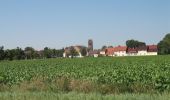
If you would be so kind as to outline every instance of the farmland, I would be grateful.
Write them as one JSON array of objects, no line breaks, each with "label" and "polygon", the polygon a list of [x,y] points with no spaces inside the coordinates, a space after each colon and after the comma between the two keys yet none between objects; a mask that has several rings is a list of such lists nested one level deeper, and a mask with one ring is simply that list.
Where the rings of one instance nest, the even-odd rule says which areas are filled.
[{"label": "farmland", "polygon": [[108,94],[131,93],[155,93],[170,92],[170,56],[148,56],[146,57],[105,57],[93,58],[67,59],[62,58],[56,59],[23,60],[19,61],[4,61],[0,62],[0,92],[11,91],[15,91],[44,92],[48,91],[53,92],[70,92],[74,91],[82,93],[95,93],[97,92],[103,94]]}]

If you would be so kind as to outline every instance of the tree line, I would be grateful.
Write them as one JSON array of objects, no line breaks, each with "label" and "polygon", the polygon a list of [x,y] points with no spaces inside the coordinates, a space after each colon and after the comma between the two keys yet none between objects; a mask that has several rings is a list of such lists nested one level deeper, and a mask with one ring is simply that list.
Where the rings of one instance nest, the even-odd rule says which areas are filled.
[{"label": "tree line", "polygon": [[63,56],[64,48],[62,49],[57,50],[55,49],[49,49],[51,48],[46,47],[42,50],[41,51],[37,51],[32,47],[27,47],[23,50],[22,48],[18,47],[14,49],[10,49],[4,50],[4,48],[2,45],[0,48],[0,60],[16,60],[31,59],[37,59],[52,58],[61,57]]},{"label": "tree line", "polygon": [[[4,50],[4,48],[2,45],[0,48],[0,60],[14,60],[31,59],[37,59],[50,58],[63,57],[64,49],[65,48],[61,49],[58,50],[54,49],[53,49],[46,47],[42,50],[41,51],[37,51],[32,47],[27,47],[23,50],[22,48],[18,47],[14,49],[10,49]],[[158,53],[159,55],[163,55],[170,54],[170,33],[166,34],[164,38],[157,44],[158,48]],[[146,46],[146,44],[147,43],[136,40],[130,39],[132,40],[127,40],[126,42],[126,46],[130,48],[137,48],[142,46]],[[73,48],[71,48],[70,53],[69,55],[74,56],[78,55],[78,52]],[[86,56],[87,52],[86,48],[82,48],[80,52],[81,52],[82,56]],[[105,50],[107,48],[111,48],[112,46],[104,46],[100,49],[103,50]]]},{"label": "tree line", "polygon": [[158,44],[158,50],[159,52],[158,53],[162,55],[169,54],[170,54],[170,33],[166,35]]}]

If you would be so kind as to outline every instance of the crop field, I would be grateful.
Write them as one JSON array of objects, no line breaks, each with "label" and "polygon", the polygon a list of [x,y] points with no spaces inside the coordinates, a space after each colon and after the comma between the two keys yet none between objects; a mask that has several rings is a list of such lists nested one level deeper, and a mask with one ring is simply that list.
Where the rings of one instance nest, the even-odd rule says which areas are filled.
[{"label": "crop field", "polygon": [[11,91],[24,91],[35,92],[39,91],[44,92],[48,91],[53,92],[69,92],[74,91],[82,93],[95,93],[108,94],[131,93],[164,93],[162,92],[170,93],[170,56],[147,56],[145,57],[114,57],[84,58],[79,58],[67,59],[63,58],[53,59],[26,60],[16,61],[4,61],[0,62],[0,92]]}]

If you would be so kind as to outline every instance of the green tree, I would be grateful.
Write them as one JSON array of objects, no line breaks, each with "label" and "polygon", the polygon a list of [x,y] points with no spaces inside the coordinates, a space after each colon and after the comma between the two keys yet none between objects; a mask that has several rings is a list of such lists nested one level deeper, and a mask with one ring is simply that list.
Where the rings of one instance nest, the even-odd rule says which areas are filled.
[{"label": "green tree", "polygon": [[44,57],[48,58],[52,58],[53,51],[49,48],[47,47],[45,47],[43,53],[44,53]]},{"label": "green tree", "polygon": [[20,60],[25,58],[25,56],[24,52],[21,48],[18,47],[15,49],[13,49],[14,54],[13,52],[14,56],[14,59]]},{"label": "green tree", "polygon": [[41,54],[41,51],[35,51],[33,55],[35,59],[39,59],[44,57],[42,55],[44,54]]},{"label": "green tree", "polygon": [[34,57],[34,52],[35,52],[34,48],[30,47],[26,47],[24,51],[26,59],[33,59]]},{"label": "green tree", "polygon": [[63,57],[64,49],[63,47],[62,49],[56,50],[56,57]]},{"label": "green tree", "polygon": [[142,46],[146,46],[146,43],[142,42],[140,42],[136,40],[130,39],[132,40],[127,40],[126,42],[126,46],[130,48],[136,48]]},{"label": "green tree", "polygon": [[108,46],[108,48],[113,48],[113,46]]},{"label": "green tree", "polygon": [[161,40],[158,44],[158,54],[164,55],[165,54],[170,54],[170,33],[169,33],[162,39],[164,40]]},{"label": "green tree", "polygon": [[2,45],[0,48],[0,60],[4,60],[5,54],[4,47]]},{"label": "green tree", "polygon": [[86,56],[87,54],[87,49],[88,48],[84,47],[80,49],[82,50],[80,51],[82,55],[82,56]]},{"label": "green tree", "polygon": [[8,60],[13,60],[14,58],[14,51],[15,50],[11,49],[12,50],[9,49],[5,50],[5,59]]},{"label": "green tree", "polygon": [[101,50],[106,50],[107,46],[103,45],[105,46],[102,46]]}]

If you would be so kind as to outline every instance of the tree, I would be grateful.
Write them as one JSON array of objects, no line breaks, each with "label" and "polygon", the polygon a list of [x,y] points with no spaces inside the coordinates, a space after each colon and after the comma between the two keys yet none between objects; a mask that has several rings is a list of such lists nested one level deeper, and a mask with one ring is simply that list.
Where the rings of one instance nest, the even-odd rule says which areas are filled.
[{"label": "tree", "polygon": [[132,40],[127,40],[126,42],[126,46],[130,48],[136,48],[142,46],[146,46],[146,43],[142,42],[140,42],[136,40],[130,39]]},{"label": "tree", "polygon": [[5,59],[8,60],[13,60],[14,58],[14,50],[12,48],[11,50],[7,49],[6,51],[5,49]]},{"label": "tree", "polygon": [[87,51],[86,47],[83,47],[80,52],[81,52],[82,56],[86,56],[87,55]]},{"label": "tree", "polygon": [[41,51],[35,51],[33,55],[34,57],[32,58],[38,59],[43,58],[43,53],[42,55]]},{"label": "tree", "polygon": [[102,50],[104,50],[108,47],[104,45],[101,49]]},{"label": "tree", "polygon": [[158,44],[158,54],[163,54],[161,55],[166,54],[170,54],[170,33],[166,34],[168,35],[164,35],[166,36],[162,39],[164,40],[161,40]]},{"label": "tree", "polygon": [[13,59],[17,60],[20,60],[25,58],[25,56],[24,52],[21,48],[17,47],[16,49],[8,49],[4,51],[5,57],[4,55],[4,59],[9,60],[15,60]]},{"label": "tree", "polygon": [[4,60],[5,55],[4,48],[2,45],[0,48],[0,60]]},{"label": "tree", "polygon": [[44,56],[44,57],[48,58],[52,58],[52,54],[53,52],[50,48],[46,47],[45,47],[43,52]]},{"label": "tree", "polygon": [[16,49],[13,49],[14,59],[20,60],[25,58],[25,56],[24,52],[21,48],[17,47]]},{"label": "tree", "polygon": [[62,49],[56,50],[56,57],[63,57],[64,49],[63,47]]},{"label": "tree", "polygon": [[108,46],[108,48],[113,48],[113,46]]},{"label": "tree", "polygon": [[30,47],[26,47],[24,51],[26,59],[33,59],[34,57],[34,52],[35,52],[34,48]]}]

